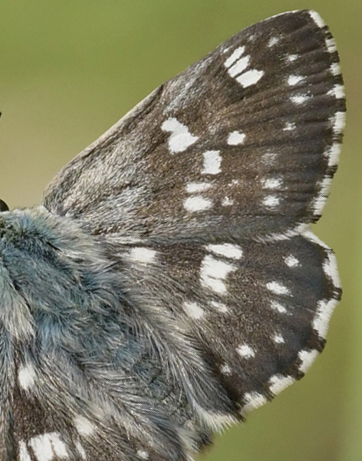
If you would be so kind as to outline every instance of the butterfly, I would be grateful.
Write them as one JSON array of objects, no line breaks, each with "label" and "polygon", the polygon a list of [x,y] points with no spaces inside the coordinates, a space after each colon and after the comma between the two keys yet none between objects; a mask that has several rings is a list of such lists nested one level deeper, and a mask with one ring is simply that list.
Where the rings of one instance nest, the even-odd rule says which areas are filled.
[{"label": "butterfly", "polygon": [[324,347],[329,319],[342,294],[334,253],[312,233],[309,226],[320,218],[338,162],[346,111],[343,84],[335,41],[318,13],[306,10],[282,13],[241,31],[184,72],[160,86],[115,125],[62,169],[47,188],[40,206],[9,211],[4,202],[0,202],[0,362],[0,458],[5,461],[120,461],[185,461],[211,443],[213,431],[241,420],[304,375]]}]

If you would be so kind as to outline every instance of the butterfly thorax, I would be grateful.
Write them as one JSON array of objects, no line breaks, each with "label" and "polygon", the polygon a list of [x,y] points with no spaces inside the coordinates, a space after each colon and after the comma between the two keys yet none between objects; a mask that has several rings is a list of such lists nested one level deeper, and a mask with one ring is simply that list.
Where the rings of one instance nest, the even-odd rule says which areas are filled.
[{"label": "butterfly thorax", "polygon": [[[67,328],[80,329],[82,322],[85,323],[94,303],[89,302],[90,294],[94,295],[101,286],[105,289],[108,284],[107,297],[112,297],[112,275],[107,272],[108,262],[102,255],[95,244],[80,231],[76,224],[68,222],[66,218],[54,216],[41,207],[30,209],[1,213],[0,218],[1,284],[0,313],[5,329],[18,340],[24,340],[39,334],[34,330],[37,317],[46,318],[49,324],[46,335],[48,341],[57,330],[61,339],[61,326],[62,322]],[[119,304],[118,295],[114,294],[108,304]],[[50,318],[59,323],[55,331],[52,330]],[[102,271],[101,281],[97,279],[97,274]]]}]

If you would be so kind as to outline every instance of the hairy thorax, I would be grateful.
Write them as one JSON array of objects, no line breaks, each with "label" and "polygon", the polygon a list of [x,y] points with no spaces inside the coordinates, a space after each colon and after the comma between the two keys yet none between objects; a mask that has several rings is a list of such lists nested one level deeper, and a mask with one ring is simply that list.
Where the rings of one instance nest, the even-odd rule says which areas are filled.
[{"label": "hairy thorax", "polygon": [[[51,330],[57,321],[57,336],[61,335],[61,323],[68,329],[84,327],[87,321],[87,313],[90,313],[98,295],[106,295],[107,302],[118,304],[119,287],[114,293],[115,278],[106,267],[110,264],[100,250],[99,246],[74,223],[66,218],[53,215],[41,206],[31,209],[0,213],[0,250],[1,254],[0,271],[0,317],[6,331],[19,341],[28,340],[36,334],[43,334],[50,341],[55,332]],[[49,322],[49,326],[44,332],[42,329],[34,330],[37,320],[42,320]]]}]

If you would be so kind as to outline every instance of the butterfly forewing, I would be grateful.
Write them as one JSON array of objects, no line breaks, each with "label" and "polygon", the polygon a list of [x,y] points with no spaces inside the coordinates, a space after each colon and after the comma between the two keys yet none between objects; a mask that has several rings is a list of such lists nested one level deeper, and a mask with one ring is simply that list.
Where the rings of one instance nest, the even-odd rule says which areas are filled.
[{"label": "butterfly forewing", "polygon": [[[75,460],[180,461],[210,443],[211,431],[242,418],[302,376],[324,346],[329,318],[341,294],[334,254],[307,229],[320,217],[337,164],[344,121],[345,101],[336,48],[330,32],[316,12],[298,11],[276,16],[241,31],[184,72],[162,85],[100,138],[68,164],[51,183],[43,198],[44,207],[28,213],[37,220],[29,240],[48,226],[36,249],[21,239],[21,251],[11,239],[18,262],[32,249],[34,258],[7,268],[26,306],[38,313],[28,332],[35,328],[35,343],[16,342],[13,367],[7,374],[17,384],[4,386],[12,395],[13,411],[8,406],[2,414],[1,426],[8,434],[8,460],[27,461]],[[40,298],[46,278],[57,280]],[[27,274],[37,267],[33,281],[21,276],[28,264]]]},{"label": "butterfly forewing", "polygon": [[51,210],[74,217],[91,224],[90,228],[96,233],[115,232],[124,237],[180,238],[184,237],[251,236],[284,232],[297,224],[315,221],[320,215],[336,165],[345,106],[337,53],[329,32],[308,11],[284,14],[262,22],[241,32],[184,72],[160,87],[135,110],[67,166],[49,187],[44,199],[45,206]]}]

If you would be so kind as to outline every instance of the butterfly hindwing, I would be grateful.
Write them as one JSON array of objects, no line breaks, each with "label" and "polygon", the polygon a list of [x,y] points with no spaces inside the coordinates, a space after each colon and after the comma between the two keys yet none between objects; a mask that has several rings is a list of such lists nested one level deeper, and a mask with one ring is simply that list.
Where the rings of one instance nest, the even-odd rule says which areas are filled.
[{"label": "butterfly hindwing", "polygon": [[[185,323],[194,336],[201,342],[205,360],[222,382],[232,400],[236,401],[241,415],[272,397],[296,379],[300,379],[318,354],[323,350],[328,322],[331,314],[341,295],[334,255],[331,250],[317,241],[310,232],[280,241],[254,242],[247,240],[221,242],[210,244],[187,243],[161,244],[150,247],[135,247],[123,255],[131,287],[140,279],[144,298],[138,301],[147,303],[149,299],[171,311]],[[151,250],[154,258],[146,260],[140,256]]]},{"label": "butterfly hindwing", "polygon": [[[111,372],[108,364],[84,366],[86,357],[82,355],[83,363],[77,363],[72,355],[57,350],[52,354],[43,355],[38,353],[36,362],[19,358],[15,374],[16,378],[12,391],[12,410],[4,428],[10,435],[9,447],[15,459],[21,461],[56,461],[67,459],[74,461],[117,461],[121,459],[127,461],[140,461],[144,459],[170,461],[186,461],[184,452],[185,448],[177,427],[166,412],[171,412],[173,419],[184,418],[187,413],[187,403],[181,393],[172,385],[172,381],[167,382],[160,377],[159,366],[143,356],[143,376],[135,366],[125,377],[125,364]],[[209,442],[207,431],[200,431],[199,440],[194,436],[195,448]],[[147,364],[155,378],[148,383],[149,389],[148,393],[139,383],[140,378],[149,379]],[[160,392],[155,392],[161,381],[163,386]],[[177,417],[178,406],[181,409]],[[193,426],[189,423],[189,429]]]},{"label": "butterfly hindwing", "polygon": [[280,15],[245,29],[185,71],[156,90],[129,114],[61,171],[45,193],[44,205],[51,211],[73,217],[84,223],[96,234],[115,233],[124,238],[186,238],[224,235],[249,236],[284,232],[300,223],[315,221],[320,215],[337,162],[345,109],[344,96],[336,49],[332,37],[315,12],[301,11]]}]

